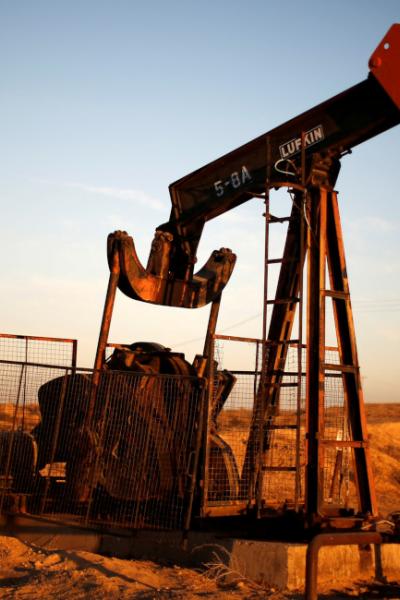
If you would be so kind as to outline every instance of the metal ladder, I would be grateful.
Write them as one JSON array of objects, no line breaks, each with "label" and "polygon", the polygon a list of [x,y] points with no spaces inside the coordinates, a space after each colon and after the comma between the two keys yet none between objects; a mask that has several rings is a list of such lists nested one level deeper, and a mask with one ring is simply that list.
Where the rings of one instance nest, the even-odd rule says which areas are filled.
[{"label": "metal ladder", "polygon": [[[255,400],[254,415],[245,460],[244,470],[248,468],[249,490],[249,501],[256,501],[256,505],[260,508],[263,492],[263,480],[265,472],[295,472],[294,503],[298,508],[300,494],[300,418],[302,367],[302,332],[301,317],[299,321],[299,334],[297,339],[291,339],[296,310],[302,314],[302,276],[304,260],[305,232],[302,217],[303,190],[299,189],[293,190],[294,198],[290,216],[281,218],[270,214],[269,191],[268,188],[262,197],[265,203],[265,258],[263,317],[263,330],[261,376]],[[273,432],[281,429],[296,430],[296,463],[291,465],[273,466],[267,464],[267,458]],[[280,424],[276,422],[276,414],[278,409],[280,392],[283,387],[297,387],[297,399],[296,422],[292,424]],[[288,222],[288,230],[282,258],[269,258],[269,225]],[[281,264],[280,272],[274,299],[268,299],[268,269],[271,264]],[[284,371],[290,345],[296,345],[298,349],[298,368],[296,373]],[[267,335],[268,306],[273,306]],[[284,382],[283,378],[297,376],[297,382]]]}]

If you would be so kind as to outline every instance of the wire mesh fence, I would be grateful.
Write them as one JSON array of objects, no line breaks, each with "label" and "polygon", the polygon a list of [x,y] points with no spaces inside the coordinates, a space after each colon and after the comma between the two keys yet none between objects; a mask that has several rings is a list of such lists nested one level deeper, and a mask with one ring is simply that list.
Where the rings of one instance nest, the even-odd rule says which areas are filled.
[{"label": "wire mesh fence", "polygon": [[0,333],[0,360],[4,360],[22,362],[27,362],[39,364],[47,364],[65,366],[76,366],[77,352],[77,340],[60,338],[19,335],[14,334]]},{"label": "wire mesh fence", "polygon": [[[359,501],[356,490],[355,479],[354,449],[349,446],[341,445],[354,439],[350,426],[347,401],[345,391],[343,372],[331,370],[325,373],[324,416],[324,429],[322,439],[333,443],[324,447],[323,452],[324,475],[323,480],[323,498],[326,503],[340,505],[346,508],[354,507],[359,508]],[[340,364],[338,350],[329,348],[326,352],[326,362],[332,365]],[[338,445],[336,447],[333,441],[337,441]]]},{"label": "wire mesh fence", "polygon": [[[0,361],[0,510],[22,510],[81,522],[133,528],[178,528],[182,526],[187,499],[188,481],[195,451],[196,429],[203,396],[202,379],[191,377],[132,373],[104,370],[94,391],[91,370],[44,366],[36,364]],[[88,414],[89,399],[94,394],[95,400],[93,415]]]},{"label": "wire mesh fence", "polygon": [[[52,366],[24,361],[0,360],[0,510],[22,510],[79,522],[133,528],[180,528],[187,513],[191,485],[196,475],[194,457],[200,453],[199,444],[204,441],[204,492],[200,504],[204,514],[210,508],[239,510],[256,501],[256,486],[263,507],[296,507],[304,504],[307,454],[305,390],[305,347],[300,354],[296,344],[287,344],[279,371],[267,373],[267,387],[263,387],[260,340],[216,337],[211,385],[206,390],[204,380],[194,375],[180,355],[153,353],[155,362],[163,354],[173,360],[175,375],[148,372],[149,365],[142,364],[143,372],[112,370],[113,361],[108,360],[94,387],[93,371],[69,366]],[[357,505],[354,471],[354,448],[344,444],[352,439],[342,373],[331,368],[340,362],[337,349],[327,348],[325,361],[332,366],[325,374],[325,392],[321,440],[330,442],[321,448],[323,471],[322,502],[349,508]],[[231,357],[242,353],[245,369],[226,370]],[[206,406],[208,415],[204,437],[200,425]],[[247,347],[247,356],[240,350],[230,351],[229,345]],[[127,348],[116,345],[116,351],[125,355]],[[264,357],[267,363],[272,356],[270,347]],[[124,366],[115,358],[115,364]]]},{"label": "wire mesh fence", "polygon": [[[214,358],[218,369],[229,368],[229,362],[226,358],[241,354],[248,370],[231,370],[235,383],[227,400],[217,413],[212,409],[209,430],[209,458],[208,467],[210,482],[208,488],[207,503],[209,507],[257,501],[252,473],[258,464],[260,473],[258,477],[261,487],[260,497],[262,505],[276,508],[301,506],[305,501],[305,485],[307,454],[306,430],[306,347],[299,354],[297,344],[289,342],[283,354],[284,360],[277,372],[266,372],[266,388],[262,390],[261,373],[261,341],[247,338],[231,338],[216,335],[214,346]],[[342,372],[331,369],[325,373],[325,394],[322,416],[324,431],[320,433],[323,440],[338,440],[338,445],[331,444],[322,450],[323,480],[322,503],[347,507],[359,507],[354,480],[353,448],[344,446],[340,442],[352,440]],[[338,348],[326,347],[325,361],[331,365],[340,364]],[[214,384],[214,396],[219,388],[215,379]],[[245,353],[240,346],[248,348]]]}]

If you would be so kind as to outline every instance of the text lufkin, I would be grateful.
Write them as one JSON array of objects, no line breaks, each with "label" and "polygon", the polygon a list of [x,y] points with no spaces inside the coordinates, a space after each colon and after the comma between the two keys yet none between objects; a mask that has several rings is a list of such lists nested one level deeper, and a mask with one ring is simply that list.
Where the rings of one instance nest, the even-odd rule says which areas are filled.
[{"label": "text lufkin", "polygon": [[[300,137],[294,138],[287,142],[279,146],[281,158],[287,158],[297,153],[301,150],[301,135]],[[318,125],[305,133],[305,146],[307,147],[312,145],[324,139],[324,133],[322,125]]]}]

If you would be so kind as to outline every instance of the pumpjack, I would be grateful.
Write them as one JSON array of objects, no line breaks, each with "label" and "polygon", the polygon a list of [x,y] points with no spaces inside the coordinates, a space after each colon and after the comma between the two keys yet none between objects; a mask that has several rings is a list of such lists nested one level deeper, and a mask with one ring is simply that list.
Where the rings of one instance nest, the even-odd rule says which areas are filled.
[{"label": "pumpjack", "polygon": [[[157,227],[146,267],[139,261],[132,237],[120,230],[108,236],[107,250],[110,273],[92,380],[77,376],[66,384],[56,380],[43,385],[39,399],[43,423],[33,432],[38,442],[40,468],[53,460],[65,461],[76,497],[85,502],[88,460],[95,455],[99,473],[91,470],[91,486],[98,484],[119,501],[140,502],[145,495],[144,480],[152,475],[138,449],[130,448],[132,427],[140,427],[140,436],[157,429],[153,451],[158,469],[159,489],[186,499],[186,526],[194,516],[206,517],[214,514],[266,516],[269,509],[263,497],[264,482],[275,473],[266,467],[272,431],[278,427],[276,420],[297,311],[299,332],[296,340],[301,381],[303,369],[301,355],[305,347],[305,450],[301,476],[299,463],[286,469],[294,469],[297,483],[293,506],[308,526],[326,522],[349,528],[378,514],[369,450],[361,382],[336,187],[342,157],[351,152],[354,147],[400,124],[400,24],[393,24],[369,59],[369,74],[365,80],[171,184],[169,188],[172,206],[169,220]],[[256,197],[265,203],[265,259],[261,370],[255,395],[244,458],[240,473],[228,445],[212,427],[235,385],[235,378],[227,372],[215,371],[212,348],[222,293],[234,269],[236,255],[227,247],[214,251],[204,267],[195,272],[198,245],[206,222]],[[106,364],[104,359],[117,288],[133,300],[160,305],[194,309],[211,304],[204,351],[191,366],[182,356],[156,344],[140,343],[118,347]],[[194,417],[188,405],[188,387],[182,382],[175,405],[168,397],[168,391],[158,392],[159,407],[151,412],[142,410],[149,387],[135,392],[133,385],[112,399],[102,374],[107,369],[195,376],[213,391]],[[352,451],[357,505],[350,511],[326,502],[325,457],[331,448]],[[332,371],[342,380],[349,434],[345,439],[334,439],[326,425],[326,379]],[[95,448],[96,425],[127,404],[126,393],[137,425],[128,422],[102,425],[100,429],[109,428],[110,449]],[[220,499],[215,461],[220,464],[230,487],[230,504],[218,513],[207,506],[207,489]],[[269,258],[268,249],[269,225],[285,221],[289,224],[282,258]],[[326,356],[326,303],[329,298],[332,305],[339,360],[333,365]],[[285,188],[292,195],[291,215],[285,219],[270,213],[270,191]],[[86,457],[72,444],[65,457],[57,446],[45,441],[56,427],[67,439],[78,439],[85,431]],[[182,441],[188,420],[197,419],[195,442],[185,439],[187,455],[192,457],[183,466],[175,456],[175,450]],[[268,267],[272,264],[281,264],[275,298],[267,300]],[[118,452],[124,435],[126,451],[139,464],[134,473],[125,473],[123,458]],[[59,419],[49,398],[62,394],[66,408]],[[297,400],[300,407],[302,386],[297,383]],[[299,478],[305,491],[299,501]],[[305,333],[303,345],[303,304],[305,308]],[[302,281],[306,263],[307,280]]]},{"label": "pumpjack", "polygon": [[[264,298],[262,375],[255,403],[242,475],[247,491],[247,501],[260,509],[262,481],[267,475],[263,468],[270,430],[278,405],[283,372],[297,309],[302,310],[304,289],[307,297],[306,330],[306,450],[304,515],[310,522],[328,518],[329,512],[323,497],[325,451],[332,446],[353,449],[359,515],[365,518],[378,513],[372,474],[365,415],[337,194],[334,188],[340,169],[340,160],[356,146],[399,124],[400,120],[400,24],[393,24],[369,59],[369,74],[365,80],[171,184],[169,188],[172,206],[169,221],[157,227],[146,268],[138,259],[132,237],[119,230],[108,237],[108,255],[110,278],[95,367],[100,368],[111,317],[114,296],[117,288],[130,298],[155,304],[195,309],[211,302],[211,312],[207,336],[208,342],[215,330],[221,294],[234,268],[236,256],[226,247],[214,252],[201,270],[194,274],[197,249],[205,223],[255,197],[262,197],[266,207],[266,234],[270,224],[278,220],[269,211],[269,190],[283,188],[290,190],[293,200],[283,257],[271,260],[266,250],[265,270],[273,262],[281,264],[275,299],[271,302]],[[343,383],[350,428],[349,440],[330,439],[325,433],[324,404],[326,374],[333,370],[340,373]],[[326,360],[325,341],[325,303],[331,298],[338,345],[339,363],[331,364]],[[272,305],[268,332],[266,316],[268,303]],[[307,260],[307,282],[303,284],[303,269]],[[208,351],[206,343],[203,359],[207,358]],[[326,264],[330,283],[326,282]]]}]

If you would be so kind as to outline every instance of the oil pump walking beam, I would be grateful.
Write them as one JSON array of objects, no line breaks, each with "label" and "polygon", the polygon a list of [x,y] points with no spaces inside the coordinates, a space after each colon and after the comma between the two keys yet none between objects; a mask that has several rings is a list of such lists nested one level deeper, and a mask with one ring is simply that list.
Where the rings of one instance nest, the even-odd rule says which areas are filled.
[{"label": "oil pump walking beam", "polygon": [[[124,232],[116,232],[110,236],[109,247],[118,246],[121,266],[120,290],[131,298],[157,304],[195,308],[211,302],[221,293],[231,274],[235,263],[235,255],[225,248],[213,253],[203,269],[194,274],[198,246],[205,223],[264,192],[267,171],[271,187],[282,179],[282,173],[293,183],[300,182],[300,155],[302,135],[305,142],[306,171],[310,169],[315,153],[330,160],[339,158],[356,146],[400,123],[400,24],[394,24],[373,53],[369,62],[370,72],[365,80],[251,141],[170,185],[172,208],[169,221],[159,226],[156,230],[147,267],[142,265],[135,251],[133,239]],[[111,249],[108,259],[111,265]]]}]

